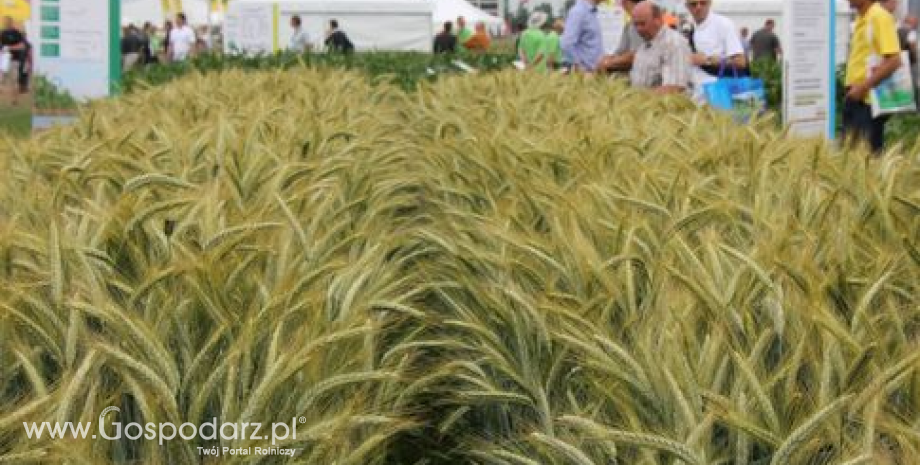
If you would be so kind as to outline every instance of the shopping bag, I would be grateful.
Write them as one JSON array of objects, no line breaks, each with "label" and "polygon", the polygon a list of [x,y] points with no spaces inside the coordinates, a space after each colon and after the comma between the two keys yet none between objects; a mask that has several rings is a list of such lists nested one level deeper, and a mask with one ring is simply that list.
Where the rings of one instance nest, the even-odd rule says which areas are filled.
[{"label": "shopping bag", "polygon": [[11,60],[10,52],[3,50],[0,54],[0,75],[5,74],[9,71],[10,64]]},{"label": "shopping bag", "polygon": [[[882,81],[870,91],[869,98],[872,110],[872,117],[908,112],[913,112],[917,110],[913,80],[911,74],[909,55],[908,51],[902,51],[900,55],[901,59],[901,66],[890,76]],[[869,59],[870,75],[879,60],[874,56]]]},{"label": "shopping bag", "polygon": [[730,113],[735,121],[742,123],[748,122],[751,118],[765,111],[766,105],[765,89],[763,80],[749,77],[737,77],[737,70],[734,77],[724,77],[724,62],[720,68],[719,77],[714,81],[703,85],[703,92],[706,102],[714,108]]}]

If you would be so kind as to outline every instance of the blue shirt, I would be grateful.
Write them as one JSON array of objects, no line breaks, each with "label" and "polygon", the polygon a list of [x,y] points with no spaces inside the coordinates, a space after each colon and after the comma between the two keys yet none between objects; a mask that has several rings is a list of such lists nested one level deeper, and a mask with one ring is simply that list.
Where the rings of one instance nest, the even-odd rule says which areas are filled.
[{"label": "blue shirt", "polygon": [[572,64],[589,71],[593,71],[603,55],[603,46],[600,21],[597,16],[597,6],[588,0],[579,0],[570,10],[566,20],[564,32],[561,41],[561,47],[566,56],[571,59]]}]

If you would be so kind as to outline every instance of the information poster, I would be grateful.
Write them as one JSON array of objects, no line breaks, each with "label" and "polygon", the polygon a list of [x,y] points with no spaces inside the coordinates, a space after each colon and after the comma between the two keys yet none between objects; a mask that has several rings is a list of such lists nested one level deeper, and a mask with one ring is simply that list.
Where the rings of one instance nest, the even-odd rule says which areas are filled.
[{"label": "information poster", "polygon": [[786,26],[784,43],[796,45],[792,47],[784,47],[784,120],[794,133],[805,136],[819,136],[834,137],[835,54],[834,50],[835,36],[835,2],[824,0],[785,0],[784,19]]},{"label": "information poster", "polygon": [[34,85],[35,89],[33,127],[38,130],[73,119],[78,102],[112,95],[120,79],[120,0],[33,0],[32,30],[33,42]]},{"label": "information poster", "polygon": [[605,2],[598,5],[597,17],[601,25],[603,47],[605,55],[613,55],[619,46],[626,23],[626,14],[624,9],[618,4],[613,4],[609,2]]},{"label": "information poster", "polygon": [[277,39],[278,18],[277,7],[269,4],[245,4],[231,3],[224,19],[224,30],[225,38],[224,43],[225,53],[245,53],[250,54],[271,53],[278,48]]}]

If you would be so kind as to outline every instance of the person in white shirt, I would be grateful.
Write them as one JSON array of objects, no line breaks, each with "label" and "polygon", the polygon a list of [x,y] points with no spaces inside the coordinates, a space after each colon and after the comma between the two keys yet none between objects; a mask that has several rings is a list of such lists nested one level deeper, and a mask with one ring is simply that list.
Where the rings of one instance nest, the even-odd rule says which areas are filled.
[{"label": "person in white shirt", "polygon": [[702,100],[702,86],[716,80],[722,70],[727,77],[733,77],[735,72],[741,75],[747,75],[747,61],[745,55],[745,49],[738,29],[732,20],[724,16],[711,12],[712,0],[686,0],[686,6],[694,21],[693,31],[689,38],[692,52],[691,62],[694,67],[694,95],[697,102]]},{"label": "person in white shirt", "polygon": [[290,23],[293,30],[289,45],[289,49],[298,53],[303,53],[306,51],[312,51],[313,47],[310,36],[302,27],[302,22],[300,16],[295,15],[291,17]]},{"label": "person in white shirt", "polygon": [[197,38],[193,29],[187,25],[187,21],[184,13],[178,13],[176,16],[176,25],[169,34],[168,54],[170,61],[179,62],[187,60],[190,55],[194,53],[194,49],[197,43]]}]

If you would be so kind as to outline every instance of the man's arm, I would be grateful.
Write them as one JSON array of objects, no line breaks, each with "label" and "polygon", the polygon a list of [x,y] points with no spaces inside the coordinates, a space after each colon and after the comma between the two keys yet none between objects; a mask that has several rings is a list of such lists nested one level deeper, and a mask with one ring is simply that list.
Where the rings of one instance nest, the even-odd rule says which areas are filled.
[{"label": "man's arm", "polygon": [[27,47],[25,45],[25,41],[24,39],[17,42],[19,43],[6,45],[7,50],[23,50]]},{"label": "man's arm", "polygon": [[603,58],[598,67],[605,70],[629,70],[631,67],[636,53],[630,51],[622,54],[607,56]]},{"label": "man's arm", "polygon": [[747,67],[747,60],[744,54],[734,55],[730,57],[730,61],[735,67],[739,69]]},{"label": "man's arm", "polygon": [[730,25],[725,32],[725,50],[731,64],[738,68],[747,68],[747,60],[745,54],[745,50],[740,35],[734,26],[734,23],[727,23]]},{"label": "man's arm", "polygon": [[562,50],[572,61],[573,68],[578,67],[578,55],[576,52],[576,47],[578,40],[582,33],[582,19],[580,13],[574,7],[566,19],[564,30],[560,43]]},{"label": "man's arm", "polygon": [[610,70],[629,70],[634,60],[635,53],[633,48],[631,33],[633,29],[632,23],[625,26],[617,49],[612,56],[608,56],[604,57],[599,65],[599,68]]},{"label": "man's arm", "polygon": [[871,74],[862,82],[852,86],[846,96],[849,100],[860,101],[864,100],[870,91],[877,86],[880,82],[889,77],[901,66],[901,58],[899,52],[894,54],[884,55],[882,62],[877,67],[873,69]]}]

